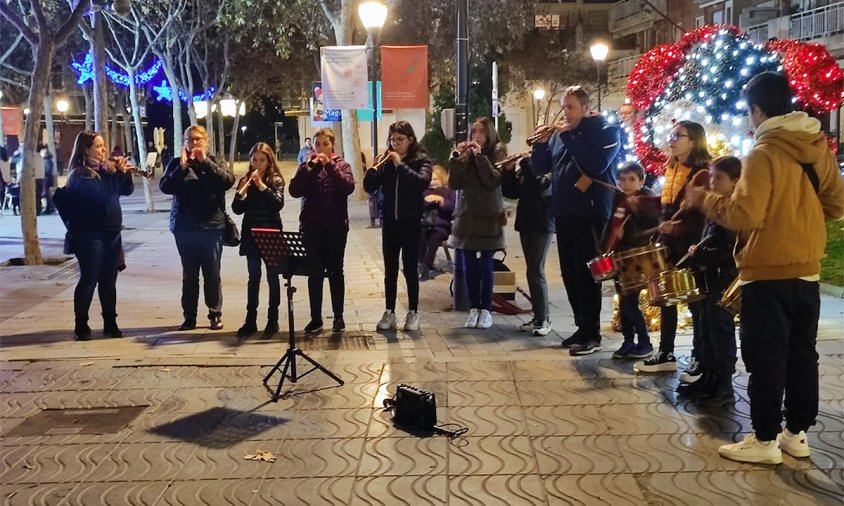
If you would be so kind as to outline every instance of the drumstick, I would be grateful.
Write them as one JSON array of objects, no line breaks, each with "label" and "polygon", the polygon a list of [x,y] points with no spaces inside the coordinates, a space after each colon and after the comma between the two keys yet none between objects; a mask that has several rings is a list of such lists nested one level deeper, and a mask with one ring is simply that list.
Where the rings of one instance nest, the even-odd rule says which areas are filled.
[{"label": "drumstick", "polygon": [[[693,253],[687,252],[676,264],[675,266],[678,267],[689,258],[692,254]],[[707,236],[700,241],[695,245],[695,248],[699,247],[706,242],[711,238],[711,236]]]},{"label": "drumstick", "polygon": [[[617,242],[616,235],[612,232],[606,249],[606,253],[612,252],[612,246],[615,246]],[[624,219],[618,228],[622,230],[632,215],[628,214]]]}]

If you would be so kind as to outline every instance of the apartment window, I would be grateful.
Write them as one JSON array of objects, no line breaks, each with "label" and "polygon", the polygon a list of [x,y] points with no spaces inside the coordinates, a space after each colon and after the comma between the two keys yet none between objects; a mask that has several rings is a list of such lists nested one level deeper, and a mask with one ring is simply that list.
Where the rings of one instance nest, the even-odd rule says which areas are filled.
[{"label": "apartment window", "polygon": [[724,22],[724,11],[720,10],[713,12],[713,24],[723,24]]},{"label": "apartment window", "polygon": [[697,16],[695,19],[695,27],[698,28],[704,26],[704,17],[702,16]]}]

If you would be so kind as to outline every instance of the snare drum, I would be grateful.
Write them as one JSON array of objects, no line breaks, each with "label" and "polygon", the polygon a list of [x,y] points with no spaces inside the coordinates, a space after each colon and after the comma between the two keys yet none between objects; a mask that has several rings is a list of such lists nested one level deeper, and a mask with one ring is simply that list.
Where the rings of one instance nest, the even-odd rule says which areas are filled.
[{"label": "snare drum", "polygon": [[599,282],[614,278],[618,272],[612,253],[606,253],[595,258],[586,263],[589,269],[595,282]]},{"label": "snare drum", "polygon": [[694,302],[703,299],[706,295],[699,290],[693,272],[688,269],[674,269],[661,272],[656,278],[651,279],[648,283],[648,289],[650,301],[652,305],[662,306],[675,305],[682,302],[687,303]]},{"label": "snare drum", "polygon": [[670,267],[667,257],[667,247],[655,244],[614,253],[613,258],[617,266],[620,286],[623,294],[635,293],[645,287],[650,279],[656,277],[663,271],[667,271]]}]

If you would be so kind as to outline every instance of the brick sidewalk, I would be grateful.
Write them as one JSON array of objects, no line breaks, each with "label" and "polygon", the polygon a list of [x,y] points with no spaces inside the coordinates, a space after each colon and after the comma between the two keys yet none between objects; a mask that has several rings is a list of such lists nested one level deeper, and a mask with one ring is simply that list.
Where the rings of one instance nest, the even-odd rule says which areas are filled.
[{"label": "brick sidewalk", "polygon": [[[554,253],[547,264],[555,332],[544,338],[527,337],[516,330],[523,318],[495,315],[496,326],[486,331],[461,328],[466,314],[450,312],[449,274],[421,284],[421,331],[376,333],[373,325],[384,309],[379,229],[368,229],[365,202],[351,203],[352,225],[346,257],[347,288],[346,333],[341,339],[326,333],[300,342],[303,350],[347,381],[341,388],[316,371],[294,386],[291,394],[274,404],[260,381],[286,348],[282,340],[237,342],[234,335],[245,313],[246,266],[234,248],[225,248],[223,263],[225,330],[178,333],[181,269],[165,213],[141,214],[142,197],[124,199],[128,269],[118,279],[118,319],[128,338],[77,342],[72,339],[72,294],[76,279],[75,260],[58,266],[0,267],[2,332],[0,370],[1,491],[5,504],[744,504],[841,504],[844,494],[844,305],[840,299],[823,297],[819,351],[821,355],[821,415],[809,434],[814,456],[773,467],[734,463],[717,457],[717,445],[739,438],[750,429],[744,368],[735,378],[737,402],[726,409],[705,409],[675,396],[676,375],[634,375],[631,362],[610,359],[620,336],[605,328],[605,351],[583,358],[571,358],[558,344],[573,328]],[[401,381],[436,392],[439,421],[469,427],[464,439],[419,438],[393,428],[379,407]],[[0,260],[21,255],[19,219],[0,215]],[[55,216],[38,217],[45,255],[59,256],[63,228]],[[301,330],[308,318],[306,283],[296,280],[295,325]],[[525,283],[517,234],[508,229],[509,265]],[[282,218],[290,229],[297,222],[298,202],[288,198]],[[244,460],[261,449],[277,456],[275,463]],[[678,336],[678,353],[689,354],[690,334]],[[605,298],[604,322],[610,322],[611,298]],[[169,199],[158,194],[156,208],[167,209]],[[402,317],[406,295],[400,290],[398,313]],[[63,425],[64,415],[79,423]],[[85,418],[83,409],[98,409]]]}]

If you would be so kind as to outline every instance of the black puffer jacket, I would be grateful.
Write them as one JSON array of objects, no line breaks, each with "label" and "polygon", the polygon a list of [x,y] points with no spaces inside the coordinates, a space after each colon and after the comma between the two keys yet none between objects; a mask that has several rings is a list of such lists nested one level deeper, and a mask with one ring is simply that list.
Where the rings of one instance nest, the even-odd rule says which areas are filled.
[{"label": "black puffer jacket", "polygon": [[168,165],[159,185],[162,192],[174,196],[170,214],[170,232],[208,230],[222,230],[225,226],[224,210],[225,206],[225,192],[234,185],[234,175],[231,171],[221,168],[208,157],[202,163],[191,159],[186,170],[181,169],[179,158],[174,158]]},{"label": "black puffer jacket", "polygon": [[504,170],[502,176],[502,188],[503,196],[510,199],[518,199],[515,222],[515,230],[522,233],[555,233],[555,216],[550,213],[551,197],[551,181],[550,174],[536,175],[532,171],[530,158],[521,158],[518,169],[512,170]]},{"label": "black puffer jacket", "polygon": [[[241,227],[241,241],[238,253],[242,256],[260,254],[251,232],[251,228],[265,228],[282,229],[282,223],[280,212],[284,205],[284,192],[285,184],[283,178],[275,174],[263,192],[253,184],[248,188],[245,199],[235,198],[232,204],[232,211],[238,215],[243,215]],[[245,177],[238,182],[237,188],[243,183]]]},{"label": "black puffer jacket", "polygon": [[393,220],[406,219],[421,219],[424,207],[423,194],[430,184],[432,172],[432,163],[429,157],[424,152],[417,152],[415,156],[406,158],[396,167],[391,161],[386,163],[378,169],[369,168],[364,177],[364,188],[367,193],[372,193],[380,189],[383,197],[383,204],[380,209],[381,218]]}]

